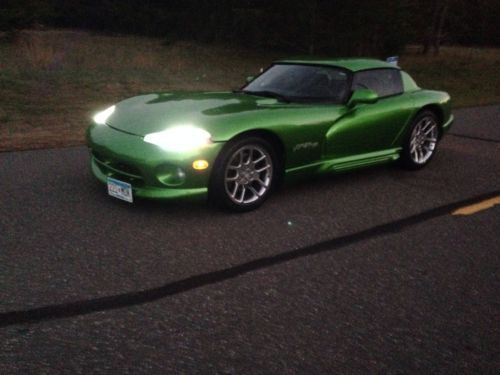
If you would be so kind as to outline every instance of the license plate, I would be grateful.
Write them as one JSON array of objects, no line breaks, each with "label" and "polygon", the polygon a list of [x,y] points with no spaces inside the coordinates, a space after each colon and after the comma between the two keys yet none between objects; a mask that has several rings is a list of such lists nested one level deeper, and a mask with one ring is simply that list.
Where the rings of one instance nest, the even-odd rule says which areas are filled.
[{"label": "license plate", "polygon": [[118,180],[108,177],[107,180],[108,194],[116,198],[129,202],[133,202],[133,197],[131,184]]}]

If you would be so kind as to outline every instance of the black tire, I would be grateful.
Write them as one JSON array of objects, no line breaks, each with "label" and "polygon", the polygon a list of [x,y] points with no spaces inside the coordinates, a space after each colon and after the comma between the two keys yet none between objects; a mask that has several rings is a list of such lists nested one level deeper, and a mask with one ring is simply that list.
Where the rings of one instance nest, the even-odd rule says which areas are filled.
[{"label": "black tire", "polygon": [[[239,212],[251,211],[261,206],[268,197],[276,184],[279,166],[275,150],[270,142],[260,137],[250,136],[236,139],[228,143],[221,152],[216,161],[213,169],[209,185],[209,202],[228,209]],[[253,155],[257,161],[259,154],[262,160],[254,164]],[[244,159],[248,156],[249,163]]]},{"label": "black tire", "polygon": [[[400,159],[401,165],[405,168],[411,170],[417,170],[422,168],[430,162],[436,153],[440,135],[440,125],[439,120],[435,113],[429,110],[424,110],[419,112],[412,122],[407,135],[404,141]],[[424,132],[430,132],[427,136]]]}]

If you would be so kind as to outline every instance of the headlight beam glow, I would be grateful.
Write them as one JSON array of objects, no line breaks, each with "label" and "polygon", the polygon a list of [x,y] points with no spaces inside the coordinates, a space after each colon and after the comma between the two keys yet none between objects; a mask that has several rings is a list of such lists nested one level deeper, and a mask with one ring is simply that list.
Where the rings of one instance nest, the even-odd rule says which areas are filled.
[{"label": "headlight beam glow", "polygon": [[166,151],[178,152],[195,150],[195,149],[200,148],[210,143],[211,134],[204,130],[190,125],[178,126],[159,132],[147,134],[144,138],[144,141],[158,146]]},{"label": "headlight beam glow", "polygon": [[94,122],[101,125],[104,125],[110,116],[114,113],[116,106],[114,105],[94,115],[93,118]]}]

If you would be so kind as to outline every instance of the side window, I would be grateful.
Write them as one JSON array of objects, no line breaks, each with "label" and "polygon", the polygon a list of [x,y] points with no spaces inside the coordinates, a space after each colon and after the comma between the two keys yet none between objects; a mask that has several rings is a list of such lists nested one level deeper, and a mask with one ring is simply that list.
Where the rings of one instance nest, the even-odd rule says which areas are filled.
[{"label": "side window", "polygon": [[399,94],[403,92],[403,85],[400,71],[396,69],[375,69],[355,73],[353,80],[352,89],[354,90],[362,88],[368,88],[374,90],[380,97],[384,97]]}]

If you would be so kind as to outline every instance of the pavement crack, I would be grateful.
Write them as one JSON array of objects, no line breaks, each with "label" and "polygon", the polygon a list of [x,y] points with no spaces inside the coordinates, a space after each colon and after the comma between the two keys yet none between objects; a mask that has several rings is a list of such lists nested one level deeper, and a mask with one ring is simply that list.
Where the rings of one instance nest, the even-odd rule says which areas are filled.
[{"label": "pavement crack", "polygon": [[461,207],[500,195],[500,189],[459,201],[436,207],[423,212],[390,222],[378,225],[361,231],[327,240],[307,246],[267,257],[260,258],[228,268],[196,275],[151,289],[98,298],[45,306],[31,309],[0,313],[0,327],[40,322],[73,317],[99,312],[129,307],[152,302],[171,296],[238,277],[254,271],[267,268],[294,260],[322,253],[326,253],[373,238],[401,232],[410,227],[438,217],[447,215]]},{"label": "pavement crack", "polygon": [[446,134],[456,137],[470,139],[480,141],[495,143],[500,143],[500,140],[487,138],[474,136],[456,133],[452,133],[450,132]]}]

